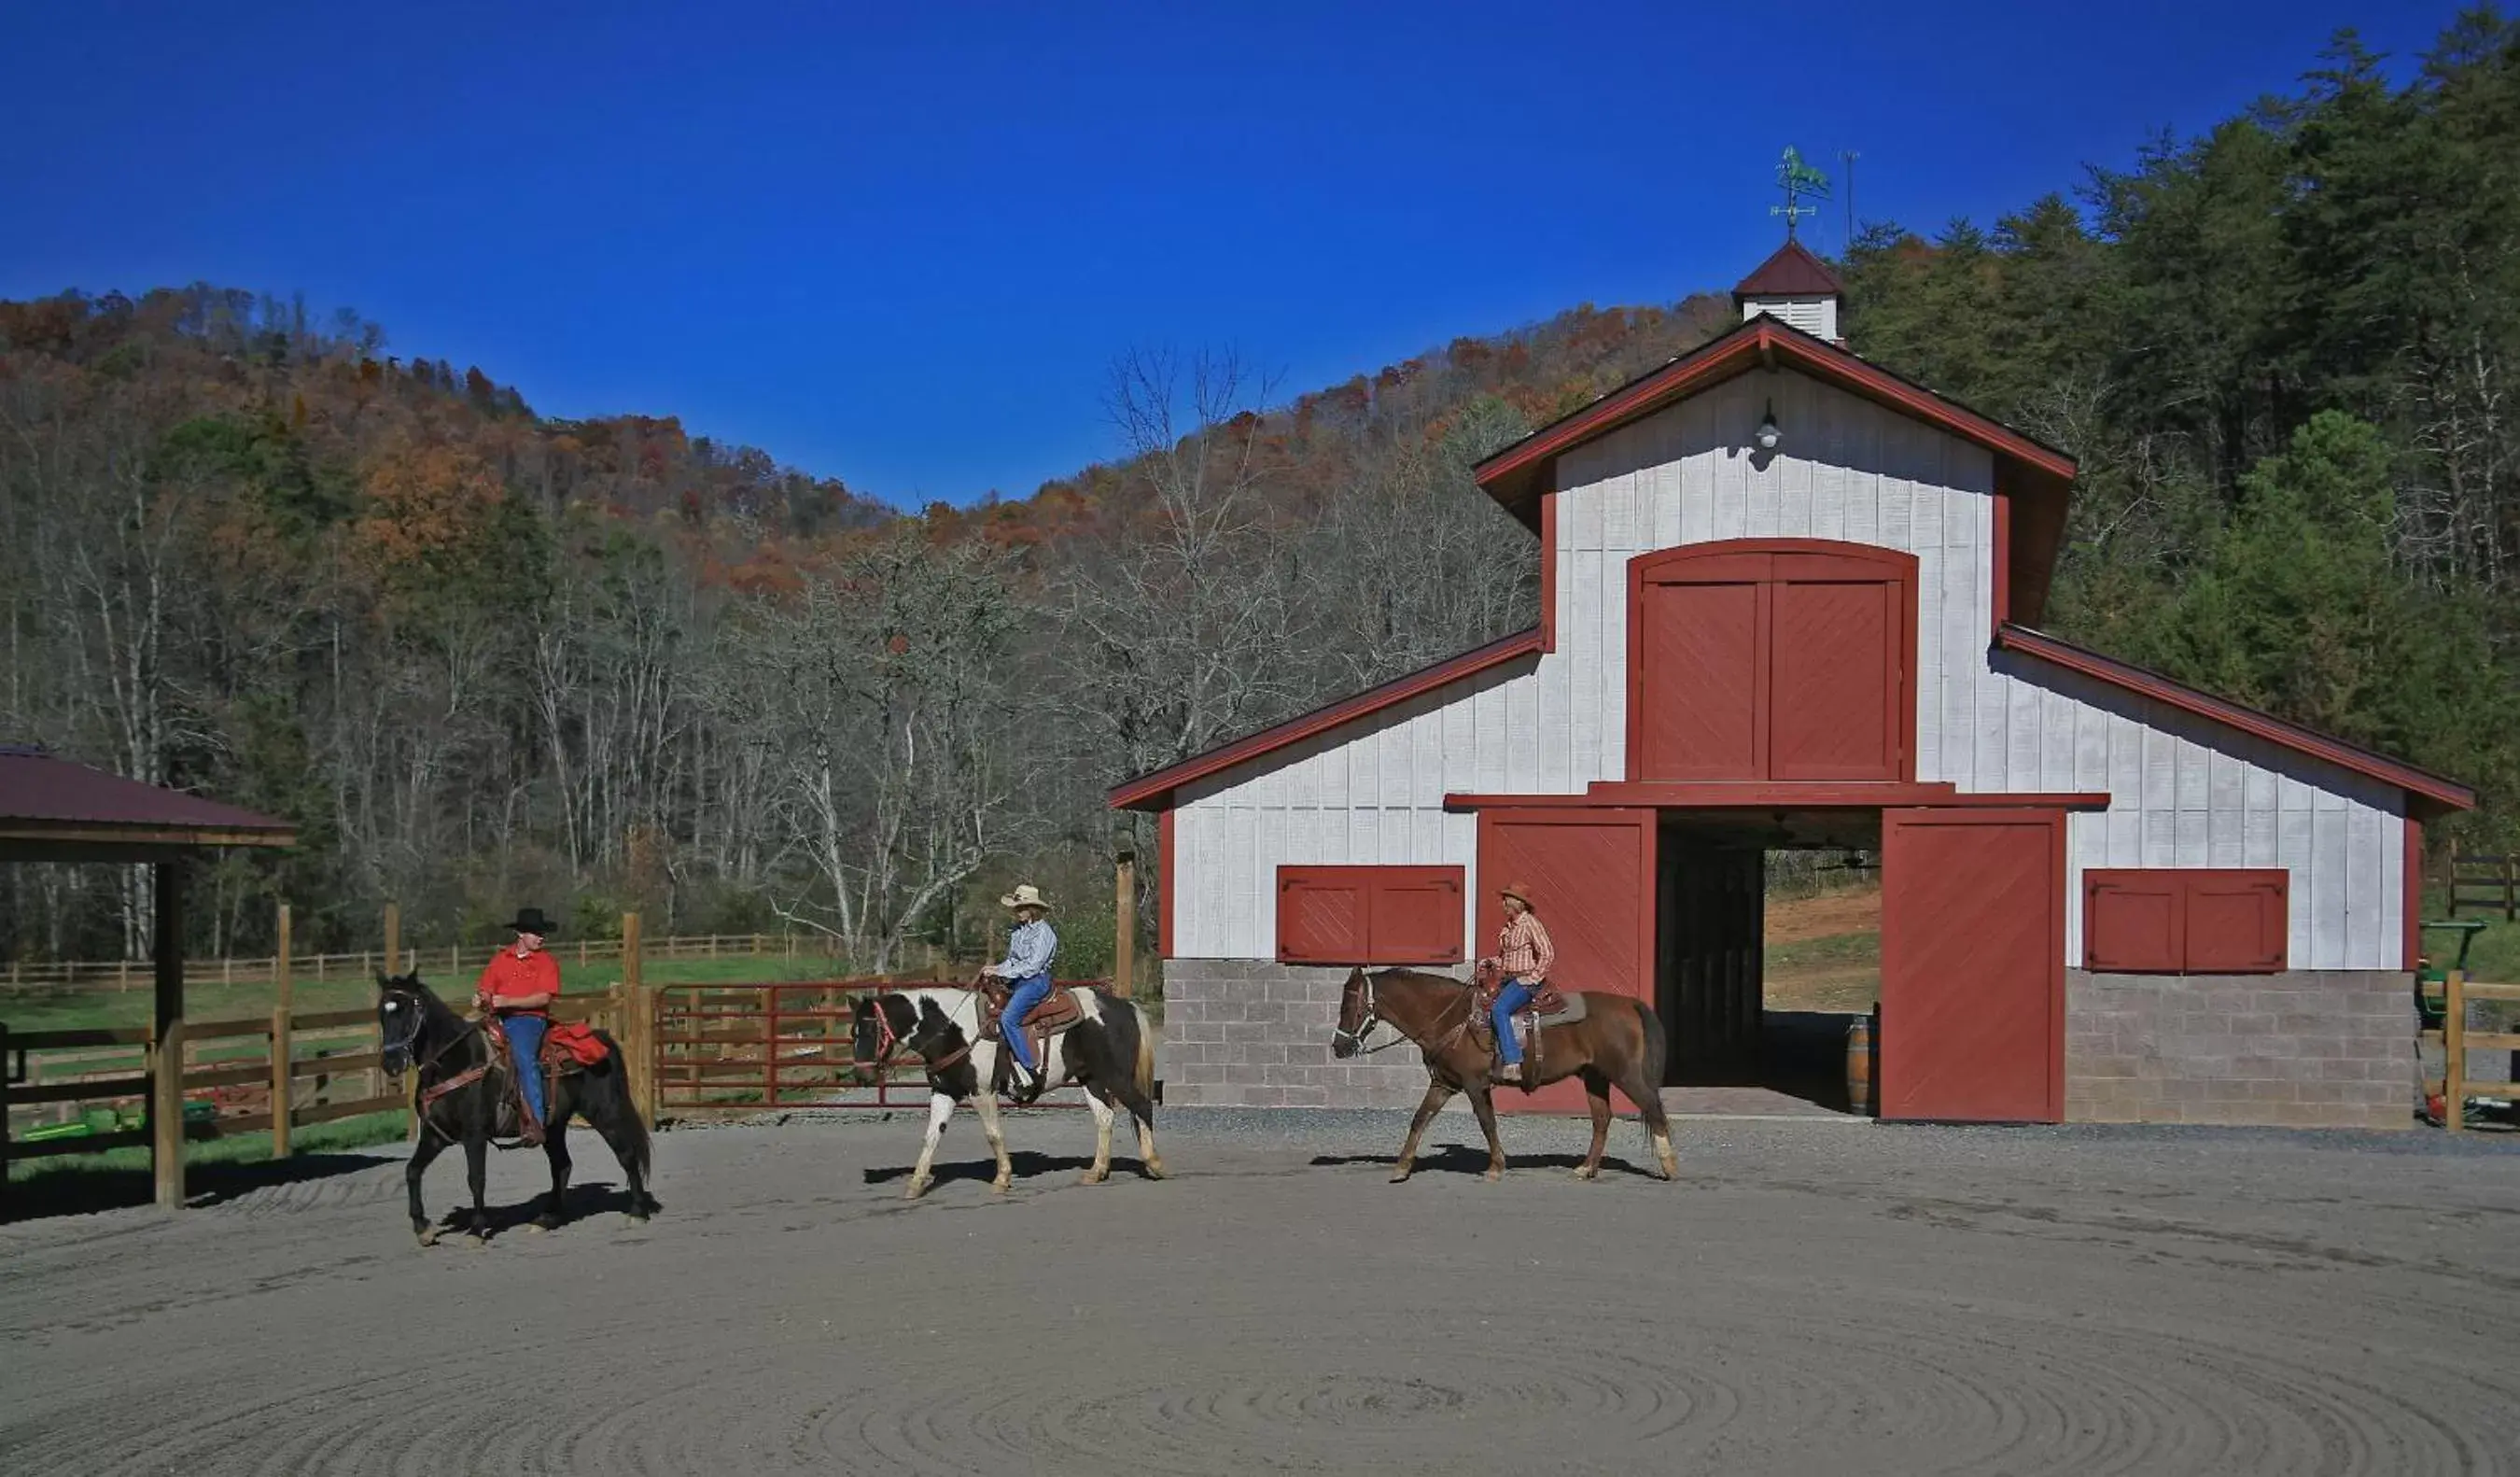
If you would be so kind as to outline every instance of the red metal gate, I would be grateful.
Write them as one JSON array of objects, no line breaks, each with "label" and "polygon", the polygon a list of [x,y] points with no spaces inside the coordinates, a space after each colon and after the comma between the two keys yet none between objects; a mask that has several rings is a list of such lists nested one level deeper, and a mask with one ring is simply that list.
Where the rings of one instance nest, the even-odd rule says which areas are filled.
[{"label": "red metal gate", "polygon": [[1884,812],[1880,1078],[1881,1118],[1960,1122],[2059,1122],[2063,1106],[2065,818],[2062,810],[2026,808],[1894,808]]},{"label": "red metal gate", "polygon": [[[857,997],[877,991],[948,988],[875,979],[823,982],[655,986],[652,1076],[656,1117],[669,1118],[797,1109],[923,1107],[928,1099],[923,1073],[915,1061],[898,1061],[867,1083],[859,1083],[849,1031]],[[1078,1106],[1083,1099],[1075,1088],[1044,1094],[1042,1106]],[[1062,990],[1104,983],[1074,980],[1057,982]]]}]

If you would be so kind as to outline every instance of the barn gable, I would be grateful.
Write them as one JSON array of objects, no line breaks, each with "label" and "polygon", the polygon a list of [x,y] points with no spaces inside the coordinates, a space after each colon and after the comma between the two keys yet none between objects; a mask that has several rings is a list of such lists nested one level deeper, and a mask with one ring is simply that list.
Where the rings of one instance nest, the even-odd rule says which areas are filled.
[{"label": "barn gable", "polygon": [[[1630,779],[1629,565],[1657,551],[1736,539],[1808,539],[1900,550],[1916,560],[1914,780],[1971,794],[2107,794],[2108,808],[2069,819],[2066,952],[2079,959],[2082,871],[2094,866],[2285,866],[2302,900],[2338,904],[2292,909],[2293,958],[2304,968],[2396,968],[2403,950],[2404,790],[2356,770],[2040,658],[1994,648],[1998,466],[1991,450],[1790,368],[1739,376],[1562,452],[1553,503],[1552,649],[1542,654],[1529,633],[1487,650],[1498,659],[1280,745],[1255,744],[1222,767],[1172,781],[1182,857],[1173,951],[1184,957],[1268,957],[1275,865],[1458,862],[1475,869],[1473,811],[1485,797],[1572,795]],[[1785,438],[1773,457],[1747,452],[1741,433],[1772,411]],[[2379,884],[2349,900],[2345,878]]]}]

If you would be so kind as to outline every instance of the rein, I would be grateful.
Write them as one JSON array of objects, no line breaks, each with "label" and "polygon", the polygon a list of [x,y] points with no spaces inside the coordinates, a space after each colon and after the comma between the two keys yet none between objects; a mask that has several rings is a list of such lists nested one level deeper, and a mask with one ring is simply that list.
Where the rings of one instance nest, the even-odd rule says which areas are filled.
[{"label": "rein", "polygon": [[[1408,1043],[1414,1039],[1406,1032],[1379,1046],[1366,1047],[1365,1039],[1383,1021],[1379,1014],[1373,977],[1369,974],[1364,979],[1364,1013],[1356,1030],[1352,1032],[1333,1027],[1333,1043],[1347,1042],[1355,1055],[1370,1055]],[[1445,1052],[1468,1030],[1476,1014],[1475,991],[1465,988],[1462,996],[1465,1009],[1461,1021],[1439,1038],[1417,1043],[1431,1056]]]},{"label": "rein", "polygon": [[[426,1003],[413,997],[415,1024],[400,1040],[387,1044],[382,1050],[398,1050],[412,1057],[415,1076],[425,1078],[428,1070],[454,1048],[480,1031],[480,1021],[470,1021],[422,1058],[413,1049],[429,1023]],[[444,1097],[488,1076],[495,1056],[421,1089],[415,1102],[423,1121],[436,1127],[427,1116],[427,1110]]]}]

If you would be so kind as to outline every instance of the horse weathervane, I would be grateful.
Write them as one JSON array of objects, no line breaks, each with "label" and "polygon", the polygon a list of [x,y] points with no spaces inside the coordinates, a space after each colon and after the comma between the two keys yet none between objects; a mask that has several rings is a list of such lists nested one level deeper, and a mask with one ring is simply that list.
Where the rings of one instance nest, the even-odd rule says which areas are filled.
[{"label": "horse weathervane", "polygon": [[1789,145],[1784,149],[1777,173],[1778,183],[1784,194],[1784,204],[1771,208],[1771,215],[1781,215],[1786,220],[1788,240],[1794,239],[1799,217],[1818,214],[1817,208],[1799,204],[1802,198],[1826,199],[1828,195],[1828,182],[1825,175],[1804,162],[1797,149]]}]

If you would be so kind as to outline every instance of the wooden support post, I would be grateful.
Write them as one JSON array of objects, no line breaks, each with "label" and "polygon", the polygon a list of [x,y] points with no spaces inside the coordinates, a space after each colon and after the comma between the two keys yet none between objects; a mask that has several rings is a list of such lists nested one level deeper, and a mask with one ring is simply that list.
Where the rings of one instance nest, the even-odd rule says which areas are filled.
[{"label": "wooden support post", "polygon": [[[8,1029],[5,1023],[0,1023],[0,1212],[5,1212],[8,1197],[9,1129],[8,1087],[12,1067],[9,1054]],[[65,1112],[69,1105],[64,1105]]]},{"label": "wooden support post", "polygon": [[2466,1010],[2465,981],[2463,971],[2452,968],[2446,974],[2444,1031],[2445,1064],[2443,1112],[2445,1129],[2452,1132],[2464,1131],[2465,1052],[2464,1024]]},{"label": "wooden support post", "polygon": [[153,1164],[157,1204],[165,1209],[181,1208],[185,1196],[183,1095],[184,1057],[183,891],[187,868],[181,860],[155,863],[155,996],[153,1018],[154,1048],[151,1059],[151,1109]]},{"label": "wooden support post", "polygon": [[383,918],[383,953],[382,972],[389,977],[398,974],[400,932],[399,902],[389,901],[385,904]]},{"label": "wooden support post", "polygon": [[1134,853],[1124,850],[1116,857],[1115,937],[1113,991],[1117,996],[1125,998],[1132,995],[1136,914]]},{"label": "wooden support post", "polygon": [[278,906],[274,962],[275,995],[271,1040],[271,1153],[276,1160],[291,1155],[292,1121],[292,1019],[293,989],[292,973],[292,916],[290,904],[283,902]]},{"label": "wooden support post", "polygon": [[653,1004],[644,981],[644,957],[640,915],[634,911],[622,915],[622,982],[630,1018],[623,1045],[631,1057],[629,1081],[635,1103],[644,1123],[652,1129],[654,1120]]}]

